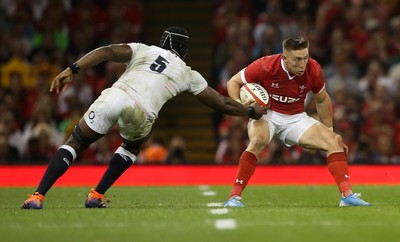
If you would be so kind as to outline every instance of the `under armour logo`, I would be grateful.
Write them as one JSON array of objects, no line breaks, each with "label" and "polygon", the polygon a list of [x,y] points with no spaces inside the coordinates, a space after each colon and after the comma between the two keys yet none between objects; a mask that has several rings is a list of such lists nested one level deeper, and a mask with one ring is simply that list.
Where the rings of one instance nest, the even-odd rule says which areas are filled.
[{"label": "under armour logo", "polygon": [[271,83],[271,87],[276,88],[280,87],[279,86],[279,83]]},{"label": "under armour logo", "polygon": [[66,166],[70,166],[70,161],[65,157],[64,156],[63,161],[68,165]]},{"label": "under armour logo", "polygon": [[350,176],[346,174],[344,175],[346,179],[350,179]]},{"label": "under armour logo", "polygon": [[240,179],[236,179],[236,181],[234,182],[242,184],[244,183],[244,181]]}]

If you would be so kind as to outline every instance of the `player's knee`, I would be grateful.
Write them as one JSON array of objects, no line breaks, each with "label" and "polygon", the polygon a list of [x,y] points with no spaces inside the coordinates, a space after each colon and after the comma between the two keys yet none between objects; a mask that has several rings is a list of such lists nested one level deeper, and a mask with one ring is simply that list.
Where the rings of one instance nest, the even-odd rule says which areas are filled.
[{"label": "player's knee", "polygon": [[335,151],[343,151],[344,145],[343,139],[341,135],[336,134],[335,133],[331,139],[330,138],[329,146],[330,146],[328,150]]},{"label": "player's knee", "polygon": [[73,140],[69,140],[68,142],[70,143],[74,143],[78,144],[79,148],[82,149],[87,149],[93,141],[83,133],[78,123],[74,128],[73,132],[72,133]]},{"label": "player's knee", "polygon": [[250,142],[249,147],[257,153],[260,153],[265,147],[268,143],[268,139],[266,137],[260,136],[255,136],[250,138]]},{"label": "player's knee", "polygon": [[140,148],[142,144],[142,142],[135,142],[137,143],[130,142],[126,140],[123,140],[121,147],[132,154],[136,156],[139,154]]}]

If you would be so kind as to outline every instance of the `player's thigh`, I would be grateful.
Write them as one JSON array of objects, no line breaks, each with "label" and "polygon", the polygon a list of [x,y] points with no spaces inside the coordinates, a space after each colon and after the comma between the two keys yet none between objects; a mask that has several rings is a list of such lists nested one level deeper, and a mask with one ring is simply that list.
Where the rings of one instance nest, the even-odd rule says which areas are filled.
[{"label": "player's thigh", "polygon": [[121,90],[114,88],[105,89],[101,94],[89,108],[83,116],[86,123],[90,129],[100,134],[107,134],[111,128],[115,125],[121,113],[125,108],[128,105],[132,102],[128,96]]},{"label": "player's thigh", "polygon": [[257,154],[261,152],[264,147],[269,143],[271,139],[270,128],[267,121],[263,119],[258,119],[260,120],[253,120],[249,122],[248,129],[248,134],[250,142],[247,149],[248,151],[252,151]]},{"label": "player's thigh", "polygon": [[335,133],[334,133],[321,123],[317,123],[310,126],[310,128],[306,130],[300,138],[299,141],[299,145],[305,148],[314,149],[318,149],[326,151],[330,150],[332,146],[332,143],[334,140]]},{"label": "player's thigh", "polygon": [[155,121],[149,118],[146,115],[138,105],[132,104],[133,105],[126,106],[122,112],[118,120],[119,131],[122,138],[130,142],[138,142],[140,143],[145,141],[149,136],[151,132],[154,122]]}]

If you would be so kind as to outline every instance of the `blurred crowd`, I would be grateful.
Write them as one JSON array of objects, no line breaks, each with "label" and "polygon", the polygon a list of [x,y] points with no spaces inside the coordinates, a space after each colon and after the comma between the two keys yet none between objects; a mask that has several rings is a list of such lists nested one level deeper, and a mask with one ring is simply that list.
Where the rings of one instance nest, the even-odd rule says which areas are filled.
[{"label": "blurred crowd", "polygon": [[[335,131],[343,136],[346,143],[350,148],[349,161],[353,163],[400,164],[399,88],[400,74],[400,2],[395,0],[215,0],[215,8],[213,20],[214,55],[212,72],[214,83],[209,83],[222,94],[226,95],[226,83],[229,78],[257,58],[282,51],[281,42],[287,37],[300,34],[310,40],[310,55],[321,64],[325,72],[328,91],[332,98]],[[54,152],[64,142],[83,113],[104,88],[109,87],[125,69],[122,64],[104,63],[82,72],[68,89],[58,95],[48,91],[51,80],[63,69],[84,54],[97,47],[112,43],[141,41],[144,25],[144,0],[0,0],[0,164],[46,164]],[[216,124],[218,146],[216,154],[216,164],[236,164],[247,143],[247,119],[217,115]],[[167,141],[155,133],[144,146],[138,163],[185,163],[185,140],[179,136]],[[288,148],[274,139],[261,156],[261,164],[325,164],[325,155],[320,152],[302,149],[298,147]],[[116,126],[110,133],[91,146],[76,162],[84,164],[106,164],[121,142]],[[307,101],[307,112],[313,115],[317,114],[310,97]]]},{"label": "blurred crowd", "polygon": [[[400,164],[400,91],[400,1],[394,0],[379,1],[375,0],[219,0],[213,17],[215,55],[213,72],[216,89],[226,96],[226,82],[231,77],[254,60],[262,56],[282,52],[281,40],[294,35],[302,35],[310,41],[310,56],[318,61],[324,69],[326,80],[326,88],[331,97],[333,106],[334,130],[342,136],[350,149],[349,156],[349,163],[378,164]],[[216,158],[217,163],[226,164],[237,162],[248,141],[246,131],[247,119],[241,119],[224,116],[218,116],[216,128],[220,138]],[[279,141],[274,139],[260,158],[260,162],[266,164],[325,164],[326,158],[323,152],[302,149],[298,147],[287,148]],[[314,102],[311,97],[306,99],[306,111],[317,118]]]},{"label": "blurred crowd", "polygon": [[[83,113],[104,88],[110,86],[124,70],[124,66],[111,63],[102,64],[94,68],[83,71],[66,91],[58,95],[49,91],[51,80],[67,66],[80,57],[96,47],[112,43],[138,41],[141,37],[143,25],[143,5],[142,0],[0,0],[0,61],[1,65],[0,94],[0,164],[36,164],[47,163],[54,152],[64,142]],[[119,146],[121,141],[116,129],[108,135],[91,146],[77,162],[86,163],[105,163],[109,161],[115,148]]]}]

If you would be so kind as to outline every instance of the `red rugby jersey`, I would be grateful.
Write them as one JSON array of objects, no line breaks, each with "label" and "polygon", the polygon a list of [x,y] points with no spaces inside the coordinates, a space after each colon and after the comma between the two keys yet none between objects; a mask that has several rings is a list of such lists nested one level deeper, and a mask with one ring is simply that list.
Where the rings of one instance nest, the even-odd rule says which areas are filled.
[{"label": "red rugby jersey", "polygon": [[325,78],[321,67],[318,62],[311,58],[309,58],[304,74],[301,76],[296,76],[290,80],[288,75],[283,68],[281,64],[281,58],[282,54],[276,54],[274,55],[266,56],[256,60],[244,69],[242,71],[241,76],[245,78],[244,82],[251,83],[260,83],[268,92],[271,99],[271,105],[270,109],[277,112],[285,114],[295,114],[304,112],[304,102],[306,95],[309,91],[316,93],[320,92],[323,88],[325,84]]}]

